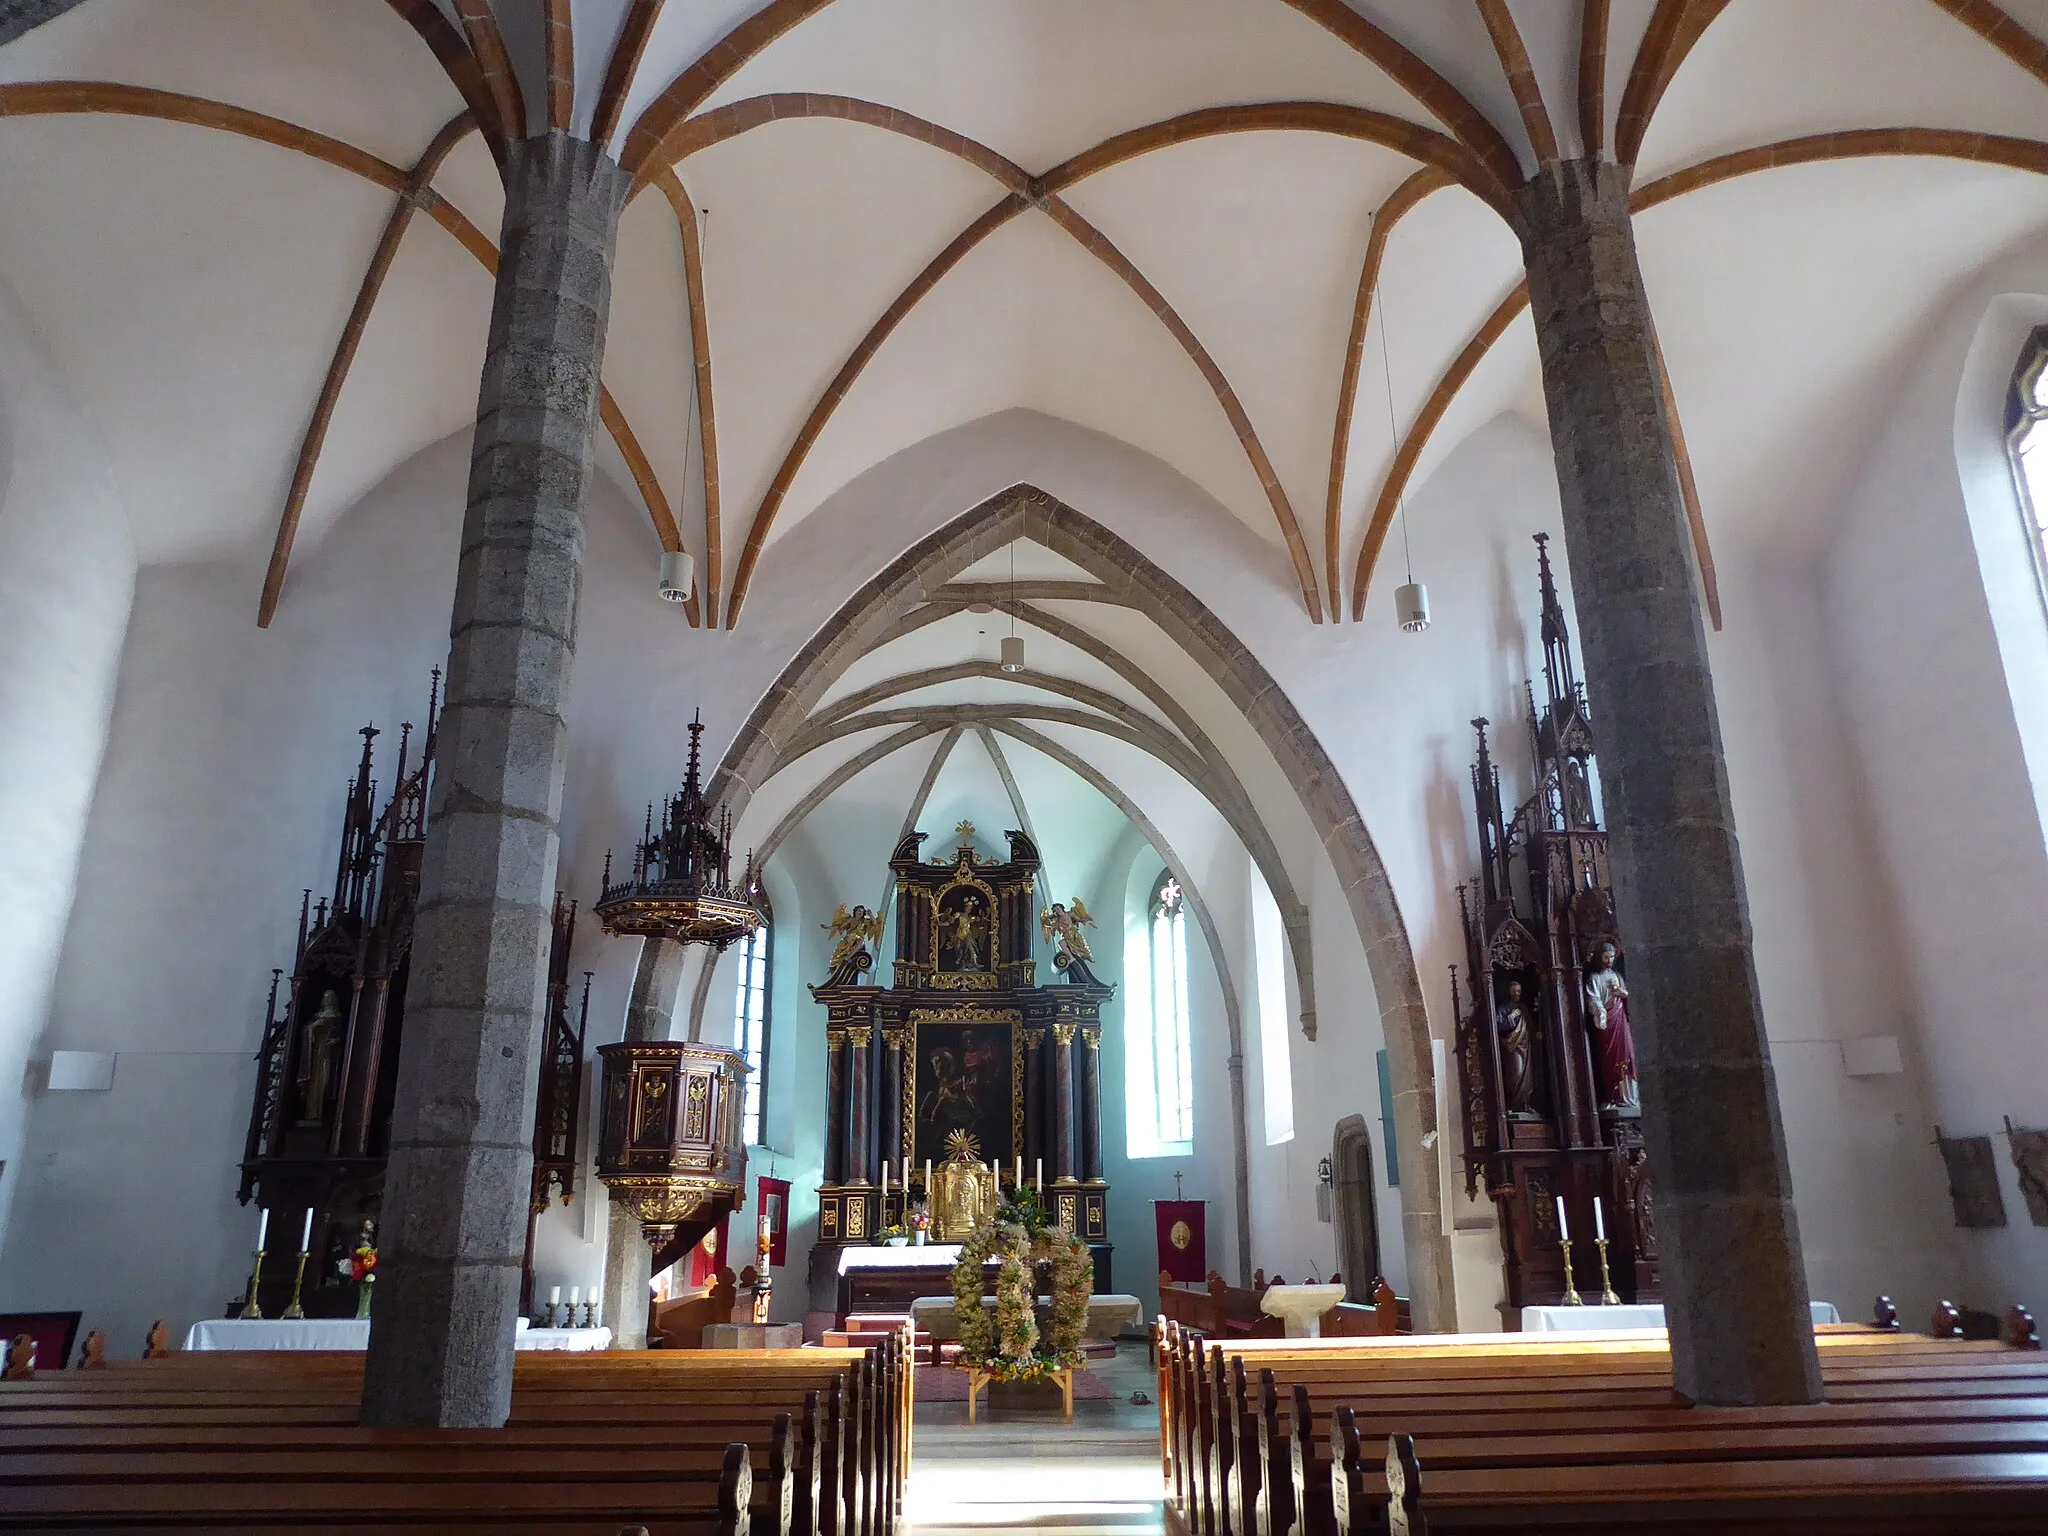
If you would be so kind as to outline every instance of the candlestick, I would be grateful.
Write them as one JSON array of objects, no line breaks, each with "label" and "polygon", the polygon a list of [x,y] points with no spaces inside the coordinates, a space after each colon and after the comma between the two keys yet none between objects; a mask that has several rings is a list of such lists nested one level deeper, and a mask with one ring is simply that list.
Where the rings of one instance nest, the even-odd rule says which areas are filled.
[{"label": "candlestick", "polygon": [[1620,1298],[1612,1289],[1608,1255],[1608,1241],[1603,1235],[1596,1239],[1599,1256],[1602,1279],[1602,1293],[1600,1299],[1600,1305],[1620,1305]]},{"label": "candlestick", "polygon": [[1571,1241],[1562,1239],[1560,1244],[1563,1254],[1566,1287],[1562,1305],[1571,1306],[1580,1306],[1584,1304],[1583,1299],[1576,1289],[1571,1265]]},{"label": "candlestick", "polygon": [[1604,1226],[1604,1216],[1601,1198],[1596,1195],[1593,1202],[1595,1221],[1595,1231],[1596,1241],[1604,1242],[1606,1238]]},{"label": "candlestick", "polygon": [[249,1283],[247,1300],[243,1308],[236,1314],[239,1320],[260,1320],[262,1316],[257,1300],[261,1269],[266,1252],[261,1245],[262,1235],[260,1231],[258,1248],[254,1252],[254,1263]]},{"label": "candlestick", "polygon": [[305,1315],[301,1303],[301,1293],[303,1278],[308,1257],[308,1253],[303,1247],[297,1256],[297,1263],[291,1296],[288,1306],[280,1315],[281,1319],[292,1320],[304,1319]]}]

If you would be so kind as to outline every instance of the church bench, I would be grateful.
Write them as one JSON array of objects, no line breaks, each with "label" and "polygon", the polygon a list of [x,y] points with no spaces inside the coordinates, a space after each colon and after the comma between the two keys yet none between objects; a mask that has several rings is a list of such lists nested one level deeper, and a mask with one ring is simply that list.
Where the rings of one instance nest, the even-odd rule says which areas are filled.
[{"label": "church bench", "polygon": [[[1858,1454],[1683,1460],[1630,1457],[1627,1436],[1610,1437],[1614,1455],[1599,1463],[1596,1479],[1585,1462],[1524,1466],[1438,1464],[1405,1435],[1390,1436],[1378,1476],[1385,1493],[1379,1504],[1348,1504],[1340,1491],[1336,1527],[1339,1532],[1383,1530],[1397,1536],[1468,1529],[1560,1530],[1647,1533],[1714,1529],[1793,1536],[1869,1536],[2038,1532],[2048,1515],[2048,1454],[2024,1452]],[[1367,1454],[1361,1445],[1346,1443],[1347,1472],[1356,1477]]]},{"label": "church bench", "polygon": [[735,1459],[710,1483],[675,1478],[665,1483],[580,1480],[569,1472],[527,1483],[411,1482],[388,1478],[352,1481],[191,1481],[170,1489],[160,1483],[66,1484],[9,1488],[0,1511],[0,1530],[24,1532],[218,1531],[257,1522],[302,1531],[309,1522],[340,1524],[355,1530],[502,1531],[511,1521],[558,1533],[571,1523],[613,1536],[624,1526],[642,1525],[654,1536],[749,1536],[751,1491],[745,1448],[734,1446]]},{"label": "church bench", "polygon": [[[1605,1429],[1660,1420],[1704,1428],[1730,1416],[1793,1414],[1791,1422],[1812,1421],[1815,1409],[1731,1410],[1693,1408],[1669,1390],[1668,1364],[1661,1379],[1642,1386],[1595,1385],[1597,1378],[1562,1376],[1537,1384],[1520,1377],[1458,1386],[1490,1385],[1503,1391],[1433,1391],[1429,1382],[1371,1383],[1293,1382],[1286,1425],[1279,1425],[1273,1372],[1264,1370],[1256,1406],[1247,1406],[1239,1380],[1211,1416],[1215,1426],[1196,1488],[1227,1501],[1235,1530],[1246,1523],[1241,1512],[1263,1497],[1289,1508],[1318,1508],[1327,1479],[1321,1475],[1317,1445],[1329,1445],[1331,1420],[1340,1409],[1383,1434],[1397,1428],[1451,1431],[1464,1426],[1473,1434],[1531,1433],[1588,1420]],[[1847,1385],[1832,1371],[1824,1373],[1833,1402],[1820,1410],[1842,1424],[1882,1422],[1885,1437],[1897,1438],[1899,1424],[1954,1417],[1973,1423],[2000,1418],[2039,1421],[2048,1414],[2048,1376],[1993,1382],[1906,1370],[1882,1379]],[[1285,1520],[1274,1519],[1273,1528],[1284,1532]],[[1980,1369],[1997,1371],[1997,1362],[1986,1362]]]},{"label": "church bench", "polygon": [[[1282,1344],[1196,1341],[1179,1329],[1162,1329],[1162,1436],[1175,1505],[1189,1525],[1200,1531],[1249,1531],[1254,1510],[1272,1501],[1291,1519],[1291,1508],[1321,1505],[1327,1485],[1311,1459],[1318,1427],[1308,1396],[1348,1402],[1362,1415],[1370,1409],[1431,1416],[1515,1406],[1550,1424],[1558,1414],[1601,1409],[1699,1416],[1670,1390],[1668,1350],[1662,1337],[1569,1342],[1542,1335],[1472,1340],[1372,1340],[1368,1349],[1295,1339]],[[1830,1394],[1839,1400],[1913,1398],[1949,1401],[1985,1396],[2010,1405],[2018,1394],[2048,1394],[2039,1356],[2019,1356],[2000,1345],[1964,1346],[1866,1328],[1833,1330],[1821,1348]],[[1270,1384],[1274,1373],[1305,1378],[1291,1388],[1307,1432],[1279,1427]],[[1246,1404],[1242,1374],[1252,1362],[1269,1383],[1256,1410]],[[1283,1536],[1288,1522],[1269,1515],[1267,1528]],[[1320,1433],[1327,1438],[1330,1410],[1323,1408]],[[2038,1418],[2038,1401],[2023,1412]]]},{"label": "church bench", "polygon": [[[562,1356],[516,1366],[512,1424],[498,1435],[506,1445],[536,1440],[524,1464],[543,1468],[557,1461],[566,1435],[597,1436],[632,1451],[687,1445],[722,1449],[738,1433],[757,1441],[776,1413],[811,1409],[818,1451],[796,1504],[819,1513],[804,1529],[873,1536],[891,1529],[899,1501],[908,1401],[908,1365],[895,1339],[858,1349],[749,1352],[651,1357],[646,1355]],[[267,1456],[305,1455],[302,1438],[327,1426],[344,1437],[376,1433],[355,1428],[362,1355],[222,1355],[156,1361],[98,1372],[82,1391],[46,1377],[0,1390],[0,1478],[13,1452],[59,1454],[65,1432],[155,1437],[157,1450],[179,1431],[239,1435],[246,1444],[283,1432]],[[150,1455],[150,1445],[134,1442],[120,1449]],[[190,1452],[201,1456],[213,1448],[208,1438]],[[24,1443],[7,1445],[16,1430]]]}]

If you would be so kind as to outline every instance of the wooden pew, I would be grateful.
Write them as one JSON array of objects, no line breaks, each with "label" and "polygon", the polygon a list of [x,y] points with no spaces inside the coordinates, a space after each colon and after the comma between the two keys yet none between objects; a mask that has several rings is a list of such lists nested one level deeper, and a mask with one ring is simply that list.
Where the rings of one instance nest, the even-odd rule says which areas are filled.
[{"label": "wooden pew", "polygon": [[[1341,1398],[1381,1435],[1419,1423],[1450,1434],[1463,1414],[1472,1436],[1531,1435],[1558,1427],[1560,1415],[1609,1414],[1582,1427],[1607,1434],[1659,1412],[1694,1436],[1712,1426],[1709,1416],[1767,1411],[1689,1409],[1670,1391],[1668,1350],[1660,1333],[1594,1342],[1568,1336],[1510,1335],[1473,1343],[1438,1339],[1290,1340],[1283,1344],[1196,1340],[1185,1330],[1161,1324],[1162,1453],[1176,1513],[1195,1532],[1286,1535],[1301,1509],[1309,1533],[1332,1529],[1330,1482],[1313,1460],[1318,1439],[1327,1446],[1332,1402]],[[2025,1447],[2038,1439],[2048,1404],[2048,1377],[2038,1356],[2020,1356],[1997,1344],[1959,1346],[1867,1328],[1834,1326],[1820,1332],[1831,1403],[1811,1423],[1834,1454],[1854,1450],[1859,1436],[1878,1438],[1877,1456],[1899,1453],[1898,1424],[1914,1422],[1914,1415],[1888,1411],[1902,1400],[1947,1423],[1926,1437],[1953,1447]],[[1261,1372],[1256,1401],[1246,1400],[1245,1369]],[[1371,1495],[1384,1508],[1383,1473],[1374,1462]],[[1728,1446],[1709,1440],[1712,1455],[1727,1460]]]},{"label": "wooden pew", "polygon": [[[771,1532],[803,1536],[885,1536],[894,1527],[906,1454],[909,1361],[893,1336],[867,1349],[517,1357],[512,1424],[502,1432],[416,1434],[356,1428],[362,1355],[220,1355],[180,1357],[75,1376],[6,1383],[0,1398],[0,1529],[194,1529],[275,1517],[295,1529],[366,1520],[384,1527],[528,1529],[616,1530],[628,1516],[655,1531],[721,1529],[735,1523],[728,1449],[765,1475],[738,1508]],[[175,1516],[149,1505],[148,1488],[176,1485]]]},{"label": "wooden pew", "polygon": [[1603,1531],[1641,1533],[1725,1529],[1766,1536],[1918,1536],[1931,1532],[2036,1533],[2048,1518],[2048,1453],[1851,1455],[1750,1460],[1738,1452],[1725,1458],[1632,1460],[1629,1436],[1609,1436],[1593,1463],[1431,1470],[1425,1481],[1421,1457],[1409,1436],[1390,1436],[1382,1475],[1389,1494],[1385,1525],[1357,1526],[1342,1512],[1339,1529],[1382,1529],[1395,1536],[1468,1529]]},{"label": "wooden pew", "polygon": [[1277,1338],[1285,1336],[1284,1320],[1263,1314],[1258,1308],[1265,1289],[1262,1270],[1253,1287],[1231,1287],[1220,1274],[1212,1271],[1204,1288],[1174,1284],[1164,1270],[1160,1272],[1160,1310],[1163,1317],[1212,1337]]}]

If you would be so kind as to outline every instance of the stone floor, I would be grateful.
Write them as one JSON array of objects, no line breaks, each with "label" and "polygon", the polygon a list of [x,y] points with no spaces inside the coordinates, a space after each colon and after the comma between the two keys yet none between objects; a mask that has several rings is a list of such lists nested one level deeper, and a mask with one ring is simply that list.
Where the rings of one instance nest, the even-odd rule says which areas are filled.
[{"label": "stone floor", "polygon": [[917,1533],[985,1533],[993,1529],[1046,1528],[1077,1536],[1150,1536],[1163,1531],[1157,1404],[1133,1405],[1127,1401],[1132,1391],[1156,1398],[1156,1379],[1143,1342],[1125,1341],[1114,1360],[1096,1360],[1091,1368],[1118,1393],[1112,1401],[1076,1402],[1074,1424],[1063,1422],[1055,1391],[1046,1407],[984,1402],[976,1425],[966,1423],[966,1404],[921,1402],[916,1407],[912,1471],[906,1490],[906,1518]]}]

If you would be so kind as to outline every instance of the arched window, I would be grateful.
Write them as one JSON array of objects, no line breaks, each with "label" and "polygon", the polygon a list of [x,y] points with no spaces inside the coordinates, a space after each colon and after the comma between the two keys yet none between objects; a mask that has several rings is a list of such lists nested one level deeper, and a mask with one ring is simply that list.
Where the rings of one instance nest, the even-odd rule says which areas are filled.
[{"label": "arched window", "polygon": [[1169,872],[1163,871],[1153,889],[1150,907],[1151,1057],[1156,1142],[1165,1144],[1193,1141],[1191,1044],[1186,929],[1185,893]]},{"label": "arched window", "polygon": [[747,1145],[765,1144],[763,1117],[767,1068],[772,936],[772,917],[764,897],[761,908],[770,919],[741,942],[736,993],[734,1044],[744,1055],[749,1071],[746,1083],[742,1134]]},{"label": "arched window", "polygon": [[2044,598],[2048,598],[2048,326],[2034,331],[2021,355],[2007,403],[2007,441],[2037,572],[2043,579]]}]

